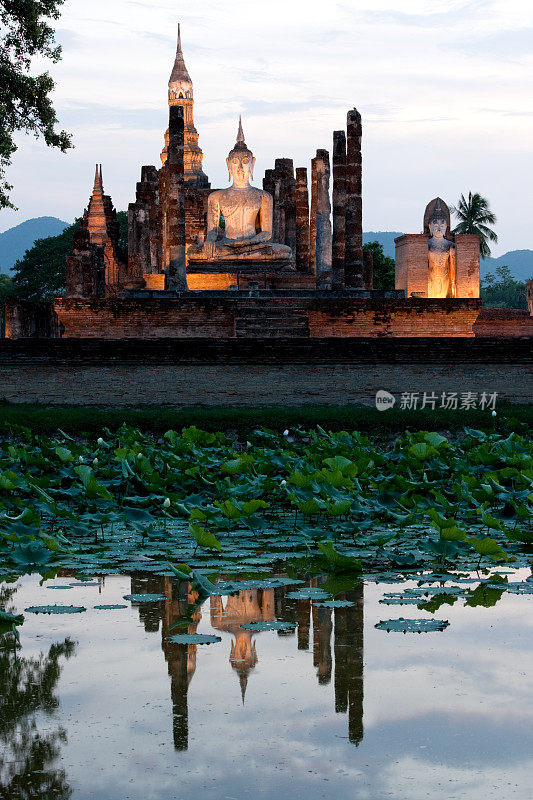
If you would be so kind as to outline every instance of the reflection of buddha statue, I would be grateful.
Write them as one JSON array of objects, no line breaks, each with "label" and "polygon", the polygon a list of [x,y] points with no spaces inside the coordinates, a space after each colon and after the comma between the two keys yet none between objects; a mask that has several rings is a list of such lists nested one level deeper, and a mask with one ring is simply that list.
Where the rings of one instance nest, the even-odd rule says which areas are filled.
[{"label": "reflection of buddha statue", "polygon": [[[192,245],[188,251],[189,262],[222,261],[241,261],[274,262],[273,266],[292,267],[292,252],[290,247],[272,242],[273,216],[273,202],[271,194],[250,185],[255,161],[253,155],[245,143],[240,119],[236,145],[226,159],[229,177],[232,182],[231,188],[212,192],[208,197],[207,234],[204,244]],[[224,221],[224,235],[219,238],[221,216]],[[246,269],[246,262],[241,266]]]},{"label": "reflection of buddha statue", "polygon": [[429,235],[428,246],[428,298],[437,298],[456,297],[455,245],[451,238],[450,225],[450,213],[446,204],[439,197],[428,204],[424,217],[424,232]]},{"label": "reflection of buddha statue", "polygon": [[233,669],[238,673],[243,703],[250,670],[254,668],[258,660],[255,644],[253,637],[256,633],[239,627],[243,624],[254,622],[269,621],[274,619],[274,589],[265,590],[249,589],[240,591],[238,595],[229,596],[224,607],[221,597],[211,596],[211,623],[214,628],[232,633],[236,640],[232,642],[229,660]]}]

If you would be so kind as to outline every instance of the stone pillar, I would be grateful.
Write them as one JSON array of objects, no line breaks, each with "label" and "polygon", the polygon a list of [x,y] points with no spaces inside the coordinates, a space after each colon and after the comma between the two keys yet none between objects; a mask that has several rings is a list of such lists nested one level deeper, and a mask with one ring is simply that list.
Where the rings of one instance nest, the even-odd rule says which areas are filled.
[{"label": "stone pillar", "polygon": [[184,171],[184,130],[183,109],[178,106],[171,106],[169,110],[169,140],[167,161],[163,169],[166,173],[165,178],[165,289],[173,291],[182,291],[187,289],[185,247],[185,220]]},{"label": "stone pillar", "polygon": [[455,234],[456,276],[456,298],[479,298],[480,294],[480,239],[479,235],[473,234]]},{"label": "stone pillar", "polygon": [[277,168],[277,159],[276,164],[273,174],[273,233],[272,240],[276,242],[283,243],[285,238],[285,223],[283,201],[283,178]]},{"label": "stone pillar", "polygon": [[346,210],[346,136],[344,131],[334,131],[333,136],[333,226],[332,253],[332,289],[344,289],[345,246]]},{"label": "stone pillar", "polygon": [[309,261],[310,256],[309,252],[310,248],[309,213],[309,201],[307,177],[307,168],[296,168],[295,197],[296,233],[296,267],[299,272],[308,272],[310,268]]},{"label": "stone pillar", "polygon": [[363,276],[364,288],[367,290],[373,290],[373,252],[369,250],[363,250]]},{"label": "stone pillar", "polygon": [[280,238],[274,240],[291,247],[294,254],[296,248],[296,211],[295,182],[293,160],[286,158],[281,158],[275,160],[275,173],[280,184],[280,204],[281,208],[280,221]]},{"label": "stone pillar", "polygon": [[310,272],[315,275],[317,274],[317,262],[316,258],[317,242],[317,170],[318,158],[313,158],[311,162],[311,192],[310,215]]},{"label": "stone pillar", "polygon": [[317,150],[315,172],[316,170],[316,273],[317,289],[331,288],[332,274],[332,242],[331,207],[329,190],[330,184],[330,165],[329,154],[327,150]]},{"label": "stone pillar", "polygon": [[526,282],[526,296],[530,315],[533,316],[533,280]]},{"label": "stone pillar", "polygon": [[105,296],[105,269],[104,248],[90,242],[90,234],[86,228],[81,228],[75,232],[73,240],[73,248],[72,255],[66,258],[66,273],[65,298],[89,298]]},{"label": "stone pillar", "polygon": [[363,252],[362,245],[362,172],[361,139],[362,133],[361,114],[354,108],[347,115],[347,146],[346,169],[346,214],[345,247],[345,282],[347,287],[358,288],[367,288],[364,284]]},{"label": "stone pillar", "polygon": [[413,296],[418,297],[428,297],[428,234],[421,234],[406,234],[395,239],[395,289],[404,290],[406,298]]}]

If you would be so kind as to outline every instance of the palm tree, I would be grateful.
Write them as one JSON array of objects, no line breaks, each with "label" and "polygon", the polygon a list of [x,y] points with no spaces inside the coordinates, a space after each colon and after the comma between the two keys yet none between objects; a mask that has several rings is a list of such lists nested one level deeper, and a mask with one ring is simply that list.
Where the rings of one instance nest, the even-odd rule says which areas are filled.
[{"label": "palm tree", "polygon": [[487,258],[491,256],[491,251],[488,242],[498,242],[498,235],[488,226],[496,224],[497,218],[490,210],[488,200],[484,198],[478,193],[468,192],[468,202],[462,194],[457,207],[453,207],[452,211],[459,220],[458,225],[454,228],[453,233],[471,234],[478,234],[480,237],[480,254],[482,258]]}]

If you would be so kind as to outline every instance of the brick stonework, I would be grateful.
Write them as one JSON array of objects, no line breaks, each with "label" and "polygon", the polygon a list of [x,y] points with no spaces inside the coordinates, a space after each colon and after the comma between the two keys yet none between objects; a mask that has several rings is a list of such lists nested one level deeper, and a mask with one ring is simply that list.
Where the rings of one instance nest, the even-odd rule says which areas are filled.
[{"label": "brick stonework", "polygon": [[[474,325],[474,332],[476,337],[520,338],[526,337],[533,337],[533,317],[529,315],[527,311],[514,309],[498,308],[484,308],[481,311]],[[533,346],[533,338],[531,341]]]},{"label": "brick stonework", "polygon": [[[428,293],[428,234],[421,234],[406,234],[395,239],[396,249],[395,255],[396,271],[396,289],[401,289],[405,291],[406,297],[410,297],[412,293],[419,293],[426,297]],[[479,298],[479,235],[455,234],[456,260],[456,284],[457,298]]]},{"label": "brick stonework", "polygon": [[[176,406],[205,405],[241,406],[363,403],[374,406],[376,390],[385,389],[394,394],[398,403],[402,392],[435,392],[438,398],[442,392],[497,392],[500,400],[521,403],[530,402],[533,392],[533,366],[530,342],[517,340],[511,345],[496,339],[360,339],[355,346],[353,340],[174,340],[134,341],[40,340],[0,341],[0,396],[11,402],[40,402],[53,404],[116,405],[168,404]],[[469,424],[469,413],[458,411],[465,424]]]},{"label": "brick stonework", "polygon": [[476,298],[480,297],[480,238],[478,235],[466,234],[455,234],[457,297]]},{"label": "brick stonework", "polygon": [[395,287],[404,291],[406,297],[410,297],[412,293],[418,293],[422,296],[428,297],[428,238],[426,234],[407,234],[395,239],[396,249],[395,257],[396,269],[396,278]]},{"label": "brick stonework", "polygon": [[[388,297],[359,298],[326,292],[314,296],[311,292],[272,296],[268,293],[250,298],[245,292],[221,292],[178,297],[160,296],[155,293],[136,298],[85,299],[57,300],[54,307],[66,337],[115,339],[144,337],[153,338],[235,336],[235,318],[244,309],[254,308],[259,325],[262,306],[272,311],[261,322],[264,336],[275,335],[284,315],[290,320],[297,316],[298,322],[292,335],[302,336],[299,320],[302,314],[307,316],[309,337],[460,336],[473,336],[473,326],[480,312],[480,302],[475,300],[423,300]],[[269,317],[274,320],[271,333],[269,329]]]},{"label": "brick stonework", "polygon": [[533,280],[526,283],[526,289],[527,299],[529,310],[530,315],[533,316]]}]

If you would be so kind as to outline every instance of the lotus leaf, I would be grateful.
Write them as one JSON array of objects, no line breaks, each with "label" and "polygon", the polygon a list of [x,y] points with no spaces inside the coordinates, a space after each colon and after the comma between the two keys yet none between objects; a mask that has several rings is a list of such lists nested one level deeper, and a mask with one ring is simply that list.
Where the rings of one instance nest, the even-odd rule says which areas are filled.
[{"label": "lotus leaf", "polygon": [[443,631],[449,624],[448,620],[426,619],[408,619],[400,618],[395,620],[381,621],[374,626],[375,628],[389,632],[393,631],[406,633],[411,632],[421,633],[426,632]]},{"label": "lotus leaf", "polygon": [[194,633],[195,634],[175,634],[167,637],[167,641],[173,643],[187,645],[196,645],[216,643],[222,641],[221,637],[215,635]]},{"label": "lotus leaf", "polygon": [[68,605],[43,605],[39,606],[34,606],[26,608],[25,611],[29,613],[41,614],[66,614],[81,613],[87,610],[86,608],[81,606]]}]

